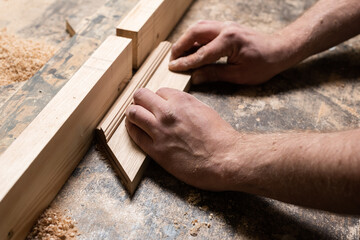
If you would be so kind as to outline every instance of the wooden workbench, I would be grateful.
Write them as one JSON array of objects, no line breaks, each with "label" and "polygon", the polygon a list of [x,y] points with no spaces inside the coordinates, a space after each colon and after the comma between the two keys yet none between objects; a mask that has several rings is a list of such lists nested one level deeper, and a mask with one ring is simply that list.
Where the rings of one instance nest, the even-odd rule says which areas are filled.
[{"label": "wooden workbench", "polygon": [[[106,158],[92,146],[50,207],[59,209],[76,220],[81,234],[78,239],[181,239],[194,238],[190,233],[194,221],[210,223],[210,227],[201,227],[196,238],[201,239],[360,239],[360,225],[359,218],[343,216],[298,207],[276,201],[247,194],[230,192],[216,193],[198,190],[179,181],[167,173],[154,163],[150,164],[135,195],[130,198],[115,174]],[[190,93],[211,106],[238,131],[255,132],[272,132],[301,130],[324,131],[340,130],[360,127],[360,36],[309,59],[298,66],[279,75],[265,85],[250,87],[219,83],[193,87]],[[89,12],[89,17],[82,31],[70,40],[64,40],[58,53],[37,75],[25,84],[0,88],[0,94],[10,89],[14,89],[8,97],[3,99],[0,109],[1,116],[0,123],[1,148],[2,152],[66,82],[69,78],[96,47],[107,35],[115,33],[111,29],[119,20],[136,2],[130,0],[117,2],[111,1],[101,1],[97,0],[93,12]],[[293,20],[316,1],[312,0],[277,0],[263,1],[231,0],[227,1],[213,0],[197,0],[169,38],[173,42],[190,25],[200,19],[231,20],[266,32],[270,32],[280,28]],[[44,19],[38,18],[35,24],[17,31],[21,36],[29,37],[49,33],[50,42],[56,39],[56,34],[50,35],[59,29],[46,25]],[[71,11],[75,14],[76,3],[93,5],[96,1],[55,1],[46,8],[46,13],[52,13],[53,18]],[[58,2],[68,2],[67,8]],[[30,31],[31,27],[42,31]]]}]

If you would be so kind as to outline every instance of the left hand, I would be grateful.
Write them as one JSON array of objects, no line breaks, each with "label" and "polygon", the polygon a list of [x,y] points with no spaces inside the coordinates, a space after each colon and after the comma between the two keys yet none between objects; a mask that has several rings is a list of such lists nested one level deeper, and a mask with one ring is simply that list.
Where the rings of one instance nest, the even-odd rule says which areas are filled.
[{"label": "left hand", "polygon": [[238,133],[227,123],[212,109],[189,94],[176,90],[167,88],[163,88],[154,93],[147,89],[140,89],[134,95],[134,104],[127,109],[126,116],[126,126],[129,134],[136,144],[148,154],[159,164],[166,170],[182,181],[199,188],[211,190],[232,190],[231,181],[233,168],[232,161],[239,160],[233,155],[236,148],[234,145],[237,141]]}]

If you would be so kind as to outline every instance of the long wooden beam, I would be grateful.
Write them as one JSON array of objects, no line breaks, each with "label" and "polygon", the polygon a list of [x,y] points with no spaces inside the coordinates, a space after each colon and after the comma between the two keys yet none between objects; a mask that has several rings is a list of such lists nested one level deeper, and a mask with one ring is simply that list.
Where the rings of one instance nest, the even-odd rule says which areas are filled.
[{"label": "long wooden beam", "polygon": [[113,165],[115,169],[125,185],[130,194],[134,193],[148,162],[146,155],[130,138],[126,130],[125,125],[124,117],[126,109],[131,103],[133,94],[136,90],[142,87],[155,91],[162,87],[169,87],[181,90],[187,90],[189,83],[191,77],[189,73],[176,73],[168,70],[168,66],[171,44],[168,42],[162,42],[152,53],[134,76],[128,85],[101,122],[97,128],[97,135]]},{"label": "long wooden beam", "polygon": [[0,239],[24,239],[36,218],[49,204],[56,195],[69,176],[88,149],[92,140],[93,131],[119,94],[119,87],[123,81],[128,81],[132,74],[132,62],[131,39],[112,36],[106,39],[102,44],[33,121],[0,157]]},{"label": "long wooden beam", "polygon": [[117,27],[117,36],[132,38],[133,42],[133,68],[138,69],[149,54],[160,42],[165,40],[192,2],[192,0],[140,0],[138,3],[120,23]]}]

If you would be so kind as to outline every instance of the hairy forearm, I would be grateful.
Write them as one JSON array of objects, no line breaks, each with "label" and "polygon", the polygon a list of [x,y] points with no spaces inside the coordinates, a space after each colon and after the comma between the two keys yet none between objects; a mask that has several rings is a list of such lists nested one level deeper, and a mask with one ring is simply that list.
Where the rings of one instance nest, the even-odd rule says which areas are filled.
[{"label": "hairy forearm", "polygon": [[307,11],[299,18],[294,22],[278,32],[277,33],[283,41],[284,47],[284,67],[285,69],[297,63],[314,54],[318,53],[338,44],[360,33],[360,0],[345,0],[341,1],[337,0],[320,0],[311,8]]},{"label": "hairy forearm", "polygon": [[236,183],[235,190],[243,191],[272,198],[291,203],[311,207],[346,213],[360,213],[360,150],[358,146],[360,141],[360,129],[342,132],[332,133],[303,133],[252,135],[240,135],[238,148],[244,149],[236,159],[243,159],[232,164],[237,166],[236,174],[231,174],[233,183]]}]

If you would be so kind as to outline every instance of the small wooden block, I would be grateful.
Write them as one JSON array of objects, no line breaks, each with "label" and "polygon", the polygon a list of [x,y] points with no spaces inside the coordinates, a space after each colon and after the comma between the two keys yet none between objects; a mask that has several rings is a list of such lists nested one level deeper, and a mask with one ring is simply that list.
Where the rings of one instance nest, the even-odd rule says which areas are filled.
[{"label": "small wooden block", "polygon": [[140,0],[139,2],[129,13],[117,27],[117,35],[130,38],[133,40],[133,68],[138,69],[151,51],[162,41],[164,41],[180,19],[192,2],[192,0]]},{"label": "small wooden block", "polygon": [[138,88],[145,87],[151,90],[155,91],[163,87],[168,87],[180,90],[188,90],[191,77],[189,73],[176,73],[168,70],[168,66],[170,55],[170,50],[171,44],[167,42],[162,42],[152,53],[134,76],[127,87],[117,100],[100,124],[97,129],[98,138],[103,146],[115,169],[125,185],[130,194],[134,193],[148,162],[146,155],[130,138],[125,127],[125,123],[124,118],[127,107],[131,104],[133,94]]}]

